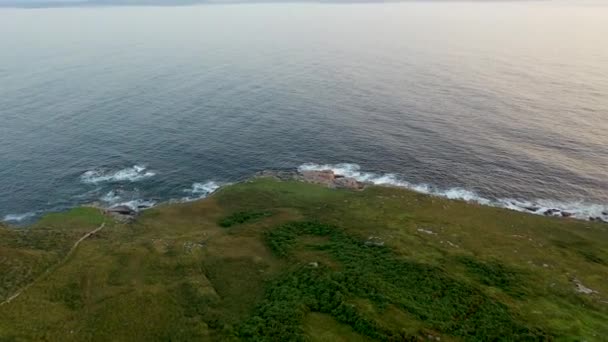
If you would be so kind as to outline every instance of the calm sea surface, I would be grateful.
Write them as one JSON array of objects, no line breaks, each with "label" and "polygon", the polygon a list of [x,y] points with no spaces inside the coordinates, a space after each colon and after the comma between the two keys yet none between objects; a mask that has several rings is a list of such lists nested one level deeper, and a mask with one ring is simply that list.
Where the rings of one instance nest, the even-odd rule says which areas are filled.
[{"label": "calm sea surface", "polygon": [[266,168],[329,168],[378,183],[393,183],[431,193],[509,207],[557,207],[575,212],[579,216],[603,216],[608,208],[608,2],[547,2],[413,2],[393,4],[290,4],[210,5],[187,7],[125,7],[33,9],[0,9],[0,219],[24,224],[44,212],[62,210],[85,202],[148,204],[164,200],[202,197],[219,184],[236,181]]}]

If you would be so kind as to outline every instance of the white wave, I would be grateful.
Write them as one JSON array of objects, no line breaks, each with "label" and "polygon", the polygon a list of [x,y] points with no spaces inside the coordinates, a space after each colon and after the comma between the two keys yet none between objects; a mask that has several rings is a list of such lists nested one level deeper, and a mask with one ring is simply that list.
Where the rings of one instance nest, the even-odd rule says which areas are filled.
[{"label": "white wave", "polygon": [[597,219],[608,222],[608,206],[599,204],[587,203],[581,201],[575,202],[556,201],[544,199],[528,200],[521,200],[509,198],[490,199],[482,196],[473,191],[461,188],[441,189],[428,184],[413,184],[392,173],[385,174],[361,171],[360,166],[352,163],[322,164],[307,163],[298,167],[298,171],[314,171],[331,170],[337,175],[353,178],[361,182],[371,183],[377,185],[387,185],[405,188],[418,192],[451,199],[462,200],[490,206],[505,208],[517,211],[549,216],[571,217],[584,220]]},{"label": "white wave", "polygon": [[383,174],[381,173],[365,172],[361,171],[359,165],[350,163],[330,164],[321,164],[307,163],[298,167],[298,171],[312,171],[331,170],[337,175],[353,178],[361,182],[371,183],[377,185],[387,185],[406,188],[419,192],[454,199],[458,199],[468,201],[474,201],[486,204],[490,202],[472,191],[459,188],[453,188],[445,190],[439,189],[427,184],[413,184],[401,178],[396,174],[390,173]]},{"label": "white wave", "polygon": [[[361,172],[359,164],[350,163],[328,164],[324,164],[306,163],[298,167],[298,171],[313,171],[332,170],[336,174],[359,179],[364,176]],[[371,173],[365,173],[369,175]]]},{"label": "white wave", "polygon": [[9,214],[5,216],[4,215],[3,221],[8,222],[20,222],[27,219],[35,216],[37,212],[27,212],[29,213],[15,214]]},{"label": "white wave", "polygon": [[103,195],[99,200],[103,202],[111,208],[121,206],[127,206],[136,211],[147,209],[155,206],[157,202],[152,200],[148,200],[140,198],[140,194],[137,189],[133,190],[113,189]]},{"label": "white wave", "polygon": [[220,188],[219,184],[213,181],[209,181],[204,183],[193,183],[190,189],[186,189],[183,191],[192,195],[188,196],[182,198],[182,201],[190,201],[204,198],[206,197]]},{"label": "white wave", "polygon": [[100,169],[85,171],[80,177],[82,182],[90,184],[95,184],[105,182],[134,182],[155,176],[155,173],[147,170],[146,166],[135,165],[131,167],[119,170],[114,170]]},{"label": "white wave", "polygon": [[133,200],[116,203],[110,207],[126,206],[130,208],[135,211],[138,211],[151,208],[155,206],[156,205],[156,201],[151,200],[139,199],[133,199]]},{"label": "white wave", "polygon": [[122,198],[115,190],[111,190],[100,198],[101,201],[106,203],[110,203],[110,204],[119,202]]},{"label": "white wave", "polygon": [[599,219],[608,223],[608,206],[580,201],[574,201],[570,202],[549,200],[545,199],[537,199],[532,201],[528,200],[506,199],[498,199],[498,206],[519,211],[550,216],[571,217],[584,220],[595,219]]}]

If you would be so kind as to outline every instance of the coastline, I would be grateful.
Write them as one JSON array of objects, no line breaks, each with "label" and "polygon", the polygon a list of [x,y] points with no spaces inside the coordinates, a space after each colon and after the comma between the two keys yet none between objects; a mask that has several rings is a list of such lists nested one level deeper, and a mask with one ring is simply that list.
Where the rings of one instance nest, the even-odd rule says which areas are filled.
[{"label": "coastline", "polygon": [[[284,340],[294,339],[289,330],[308,335],[329,330],[341,337],[346,326],[352,337],[411,336],[492,340],[504,336],[543,336],[593,340],[608,333],[604,323],[608,317],[606,240],[608,228],[605,224],[528,214],[417,193],[407,189],[372,185],[364,187],[327,172],[306,173],[311,183],[292,178],[293,174],[268,172],[222,188],[203,200],[180,203],[165,203],[143,211],[133,220],[114,220],[95,208],[77,208],[65,213],[46,215],[25,233],[16,229],[0,229],[4,259],[0,297],[8,298],[27,289],[0,309],[0,337],[15,336],[37,341],[41,330],[52,340],[66,335],[62,325],[40,330],[59,317],[74,327],[75,339],[101,338],[133,340],[134,335],[155,341],[155,336],[187,332],[188,340],[257,336],[276,336],[272,327],[290,325]],[[335,308],[350,308],[372,325],[372,330],[362,328]],[[333,295],[310,297],[322,299],[339,298],[339,302],[301,302],[301,292]],[[286,305],[282,299],[271,294],[287,291],[296,302]],[[275,309],[290,322],[274,322]],[[92,317],[109,323],[101,328],[91,322]],[[88,236],[71,255],[70,248],[84,236]],[[472,319],[454,313],[473,312],[479,314]]]},{"label": "coastline", "polygon": [[[535,215],[603,223],[608,224],[608,205],[592,204],[581,202],[565,202],[546,200],[525,200],[508,198],[494,199],[485,198],[471,191],[462,188],[438,189],[426,184],[412,184],[403,180],[397,175],[389,173],[377,173],[362,171],[357,164],[344,163],[332,164],[324,164],[304,163],[297,168],[289,169],[269,169],[257,172],[236,182],[221,182],[209,181],[205,183],[194,183],[191,189],[183,190],[191,195],[183,197],[159,201],[143,199],[135,199],[111,203],[111,197],[116,196],[114,189],[97,201],[79,204],[61,211],[82,206],[91,206],[111,212],[122,212],[128,216],[135,216],[140,212],[162,205],[191,202],[206,198],[224,187],[248,181],[261,177],[270,177],[283,181],[295,180],[303,182],[320,184],[332,188],[343,188],[359,190],[369,186],[377,186],[399,188],[431,196],[509,210]],[[137,181],[154,176],[155,172],[147,171],[145,167],[136,165],[132,168],[117,171],[114,175],[96,175],[102,180],[125,181]],[[26,226],[36,222],[45,215],[56,211],[44,211],[39,210],[20,214],[7,214],[1,222],[5,225],[19,227]],[[80,176],[88,182],[95,173],[90,170]],[[131,169],[136,171],[130,175]],[[96,185],[98,180],[93,181]]]}]

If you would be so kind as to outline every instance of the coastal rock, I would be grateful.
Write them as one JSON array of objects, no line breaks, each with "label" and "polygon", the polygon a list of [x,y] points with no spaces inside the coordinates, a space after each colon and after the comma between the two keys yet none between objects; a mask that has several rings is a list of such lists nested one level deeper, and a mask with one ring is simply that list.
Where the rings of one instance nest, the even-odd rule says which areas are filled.
[{"label": "coastal rock", "polygon": [[137,209],[139,210],[144,209],[148,209],[153,207],[155,202],[151,202],[153,203],[141,203],[137,205]]},{"label": "coastal rock", "polygon": [[353,178],[343,177],[339,177],[341,178],[336,178],[334,181],[334,185],[337,187],[342,188],[355,189],[357,190],[363,188],[363,185],[355,179]]},{"label": "coastal rock", "polygon": [[325,185],[329,187],[336,188],[342,188],[358,190],[364,187],[363,183],[360,182],[355,179],[350,177],[346,177],[342,175],[337,175],[331,170],[308,170],[301,172],[301,180],[312,183]]},{"label": "coastal rock", "polygon": [[563,211],[561,213],[562,217],[572,217],[573,215],[574,214],[569,212]]},{"label": "coastal rock", "polygon": [[555,214],[560,213],[560,210],[558,209],[550,209],[546,210],[543,214],[546,216],[553,216]]},{"label": "coastal rock", "polygon": [[128,223],[135,219],[138,212],[134,209],[126,205],[120,205],[107,209],[106,208],[106,213],[111,216],[116,220],[124,223]]},{"label": "coastal rock", "polygon": [[335,178],[334,172],[330,170],[323,170],[321,171],[304,171],[301,173],[304,180],[311,183],[322,184],[329,186],[333,185]]},{"label": "coastal rock", "polygon": [[121,205],[107,209],[108,212],[122,215],[127,215],[132,216],[136,214],[136,211],[130,207],[125,205]]},{"label": "coastal rock", "polygon": [[256,173],[255,177],[269,177],[284,181],[289,180],[297,179],[297,173],[294,171],[276,170],[266,170]]}]

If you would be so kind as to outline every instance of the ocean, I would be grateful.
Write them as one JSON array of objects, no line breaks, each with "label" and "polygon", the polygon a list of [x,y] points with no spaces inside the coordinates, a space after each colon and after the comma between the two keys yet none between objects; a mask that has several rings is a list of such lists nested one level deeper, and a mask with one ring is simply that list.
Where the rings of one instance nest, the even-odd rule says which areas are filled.
[{"label": "ocean", "polygon": [[437,195],[541,214],[556,207],[583,219],[596,216],[608,221],[608,24],[608,2],[580,1],[345,3],[283,3],[148,7],[142,6],[0,9],[0,220],[23,226],[43,214],[97,201],[109,206],[125,203],[142,209],[164,201],[200,199],[224,184],[240,181],[264,169],[331,169],[375,184],[391,184]]}]

